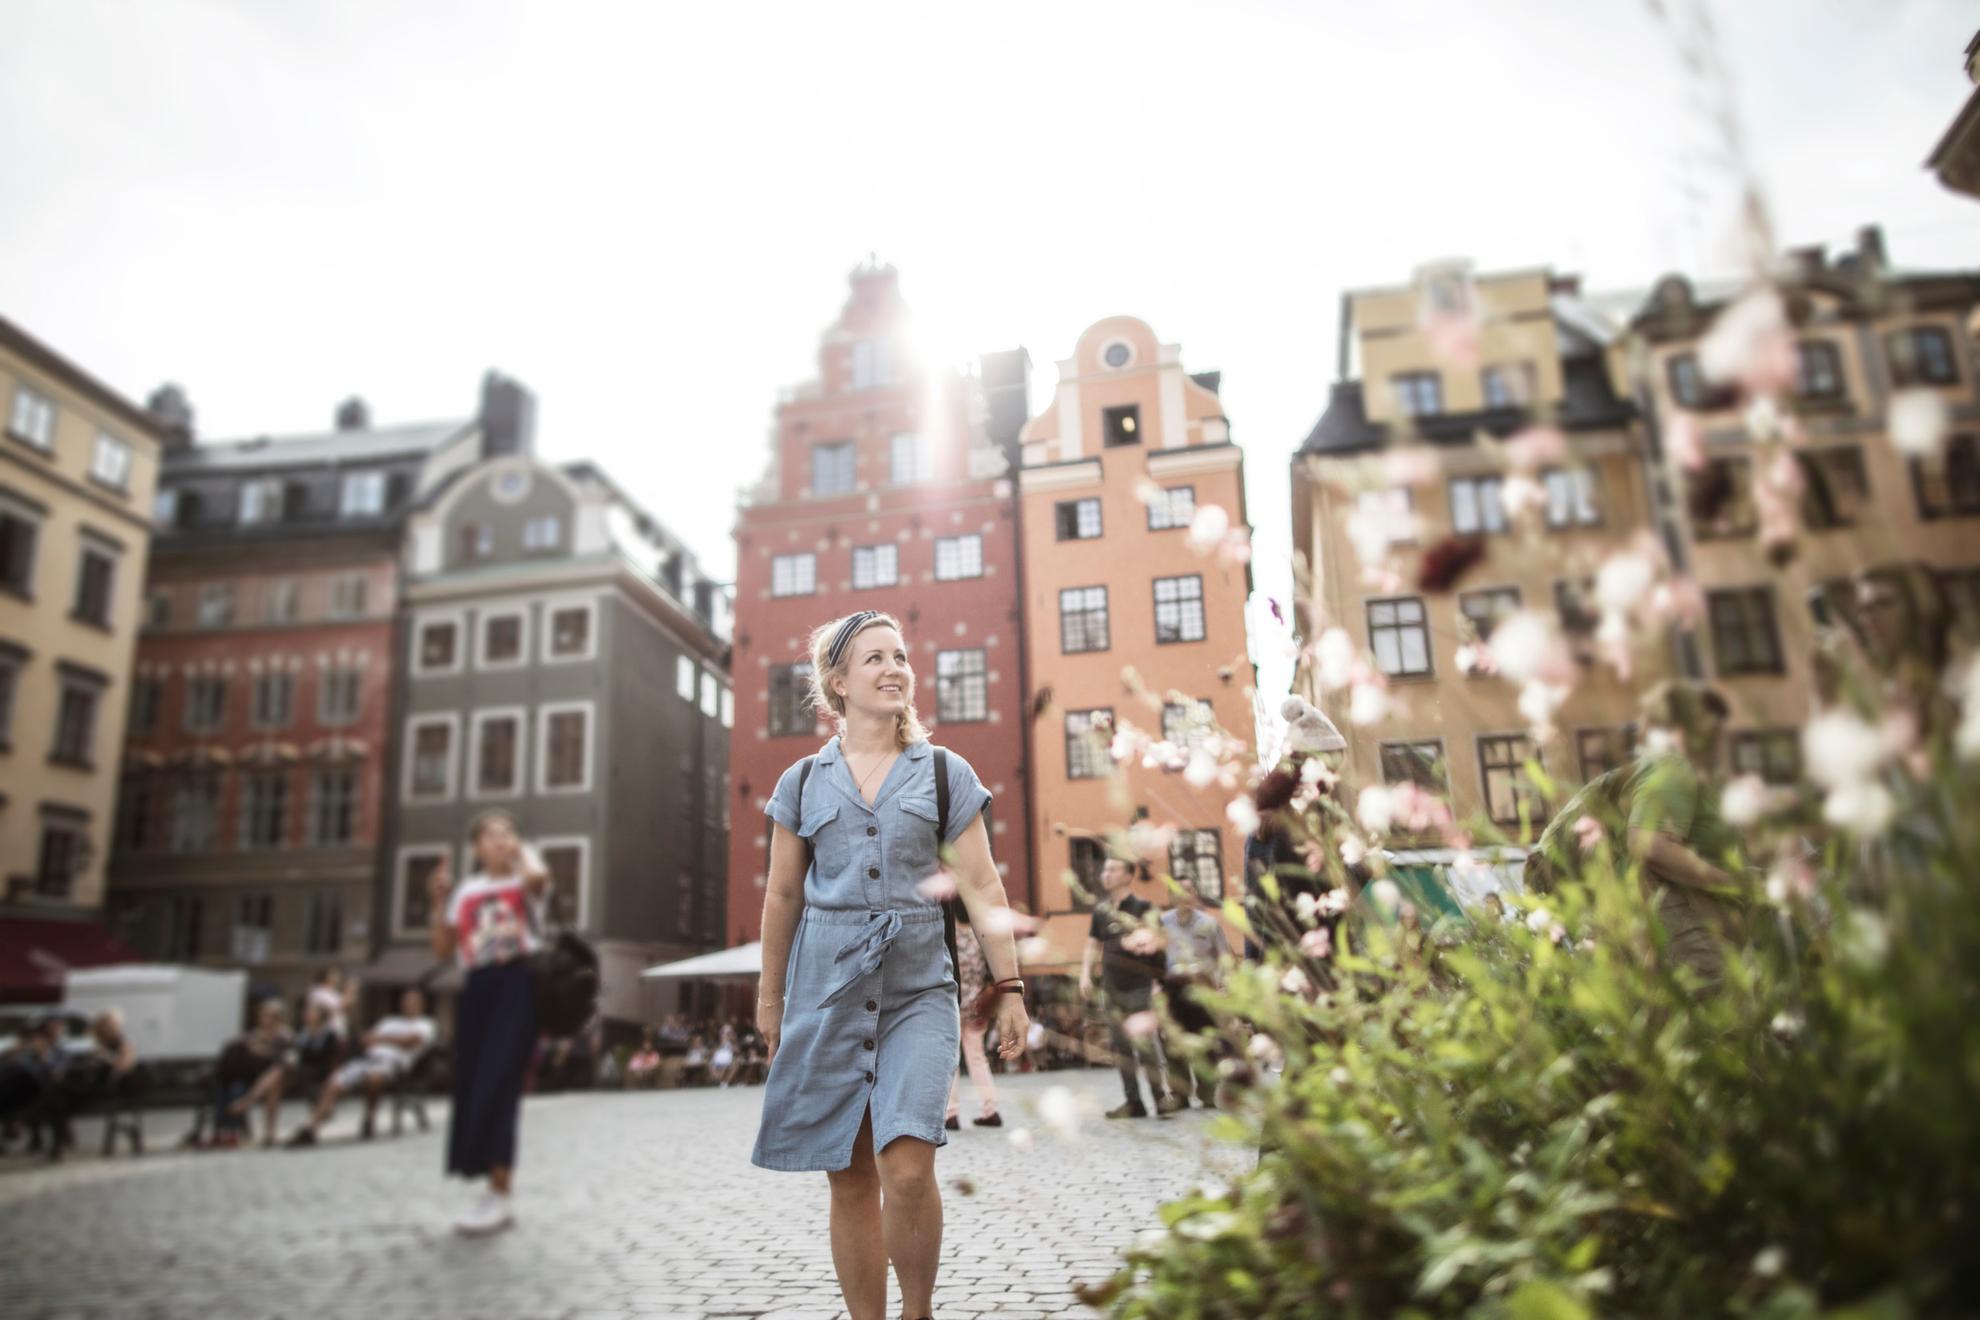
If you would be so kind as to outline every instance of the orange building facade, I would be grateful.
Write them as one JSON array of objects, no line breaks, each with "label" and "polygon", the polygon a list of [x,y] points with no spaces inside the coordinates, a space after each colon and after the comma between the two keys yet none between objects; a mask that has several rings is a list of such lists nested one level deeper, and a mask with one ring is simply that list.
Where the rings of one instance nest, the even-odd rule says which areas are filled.
[{"label": "orange building facade", "polygon": [[[1244,840],[1225,817],[1236,787],[1204,780],[1223,736],[1252,740],[1254,670],[1248,653],[1245,609],[1251,586],[1248,559],[1201,542],[1242,543],[1247,526],[1241,451],[1231,441],[1215,373],[1187,374],[1176,345],[1160,343],[1146,323],[1116,316],[1089,327],[1059,367],[1054,396],[1020,433],[1025,639],[1031,680],[1033,838],[1037,851],[1035,887],[1045,945],[1026,961],[1028,973],[1076,970],[1102,863],[1122,834],[1142,820],[1153,833],[1140,839],[1149,867],[1213,904],[1242,891]],[[1192,525],[1211,505],[1222,511],[1234,536],[1192,540]],[[1116,741],[1134,751],[1117,762],[1110,751]]]}]

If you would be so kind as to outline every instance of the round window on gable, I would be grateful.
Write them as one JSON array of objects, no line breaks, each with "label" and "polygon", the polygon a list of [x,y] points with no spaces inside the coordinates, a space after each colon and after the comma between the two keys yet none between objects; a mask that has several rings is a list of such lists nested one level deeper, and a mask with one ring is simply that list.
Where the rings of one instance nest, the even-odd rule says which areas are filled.
[{"label": "round window on gable", "polygon": [[526,496],[530,488],[529,472],[520,468],[509,468],[495,475],[491,483],[491,491],[497,501],[507,504],[516,503]]},{"label": "round window on gable", "polygon": [[1103,361],[1109,368],[1120,369],[1129,364],[1133,357],[1133,349],[1126,341],[1117,341],[1110,342],[1103,350]]}]

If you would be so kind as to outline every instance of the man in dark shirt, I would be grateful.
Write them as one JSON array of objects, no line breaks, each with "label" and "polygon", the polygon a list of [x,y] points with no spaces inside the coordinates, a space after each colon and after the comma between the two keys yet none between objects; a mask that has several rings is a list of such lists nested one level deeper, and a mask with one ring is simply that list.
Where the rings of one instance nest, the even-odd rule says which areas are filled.
[{"label": "man in dark shirt", "polygon": [[1083,997],[1092,997],[1096,963],[1100,971],[1110,1040],[1124,1088],[1126,1103],[1107,1113],[1108,1118],[1147,1117],[1136,1070],[1145,1075],[1158,1112],[1166,1115],[1181,1106],[1167,1091],[1156,1051],[1152,1017],[1140,1019],[1132,1032],[1126,1024],[1138,1014],[1152,1013],[1154,987],[1166,968],[1152,903],[1131,894],[1135,865],[1121,858],[1108,858],[1101,875],[1104,897],[1093,910],[1079,984]]}]

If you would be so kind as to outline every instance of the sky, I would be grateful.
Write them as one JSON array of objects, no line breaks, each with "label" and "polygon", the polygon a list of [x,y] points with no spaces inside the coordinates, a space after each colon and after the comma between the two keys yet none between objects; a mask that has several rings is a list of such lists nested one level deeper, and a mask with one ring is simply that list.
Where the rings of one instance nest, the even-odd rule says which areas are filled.
[{"label": "sky", "polygon": [[[1081,330],[1106,315],[1139,315],[1197,371],[1219,369],[1233,437],[1245,447],[1260,597],[1290,592],[1287,463],[1326,403],[1342,289],[1404,282],[1425,261],[1464,256],[1485,270],[1549,265],[1597,290],[1645,288],[1663,273],[1731,274],[1735,185],[1711,108],[1729,106],[1783,244],[1844,243],[1875,221],[1900,266],[1975,265],[1980,206],[1943,190],[1921,164],[1969,92],[1960,61],[1980,15],[1954,0],[1744,0],[1712,10],[1724,82],[1686,75],[1672,33],[1696,31],[1692,0],[1501,0],[1494,3],[1095,0],[983,5],[352,2],[5,0],[0,18],[0,312],[135,400],[166,379],[185,386],[210,439],[325,429],[338,400],[361,394],[378,424],[469,414],[484,369],[514,374],[539,396],[539,453],[599,461],[717,574],[733,572],[733,496],[763,471],[777,392],[812,375],[819,335],[844,302],[846,274],[871,253],[894,265],[937,361],[1021,344],[1032,355],[1035,409]],[[1282,692],[1291,670],[1277,649],[1261,646],[1262,688]]]}]

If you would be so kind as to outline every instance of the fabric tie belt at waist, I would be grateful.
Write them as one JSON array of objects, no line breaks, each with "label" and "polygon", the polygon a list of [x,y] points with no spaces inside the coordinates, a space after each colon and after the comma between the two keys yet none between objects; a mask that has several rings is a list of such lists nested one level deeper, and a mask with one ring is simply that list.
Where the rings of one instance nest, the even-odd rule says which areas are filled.
[{"label": "fabric tie belt at waist", "polygon": [[932,906],[905,910],[894,909],[865,913],[847,912],[813,909],[807,910],[807,920],[830,924],[861,924],[858,934],[838,950],[835,964],[854,960],[854,965],[840,977],[819,1003],[820,1008],[829,1007],[860,981],[880,968],[887,949],[900,934],[904,925],[941,920],[941,908]]}]

